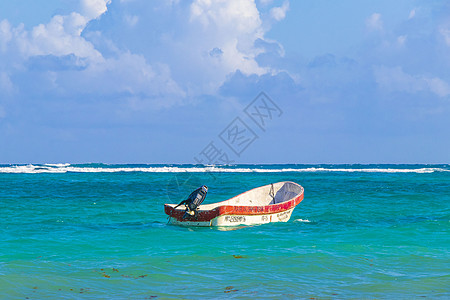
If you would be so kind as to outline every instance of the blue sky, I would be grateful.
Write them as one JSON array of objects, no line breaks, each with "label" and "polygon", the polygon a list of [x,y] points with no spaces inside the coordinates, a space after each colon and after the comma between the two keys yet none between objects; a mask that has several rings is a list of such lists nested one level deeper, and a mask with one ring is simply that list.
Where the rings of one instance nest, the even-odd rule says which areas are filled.
[{"label": "blue sky", "polygon": [[[0,1],[0,163],[102,162],[107,163],[193,163],[202,155],[203,161],[224,156],[235,163],[450,163],[450,5],[448,1],[354,1],[199,0],[187,1],[104,0],[52,0],[42,1]],[[262,129],[244,110],[261,93],[265,92],[281,111],[265,117]],[[237,116],[247,127],[247,135],[228,141]],[[241,151],[232,151],[238,141]]]}]

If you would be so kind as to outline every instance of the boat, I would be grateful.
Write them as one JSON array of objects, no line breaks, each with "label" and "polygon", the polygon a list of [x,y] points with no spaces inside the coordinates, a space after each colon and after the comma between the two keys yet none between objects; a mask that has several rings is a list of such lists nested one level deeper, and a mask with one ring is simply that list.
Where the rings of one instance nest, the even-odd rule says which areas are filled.
[{"label": "boat", "polygon": [[169,217],[169,224],[189,226],[223,226],[254,225],[275,222],[288,222],[294,209],[304,199],[304,191],[303,187],[296,183],[288,181],[284,181],[263,186],[250,190],[225,201],[197,206],[199,207],[195,214],[186,214],[188,208],[182,207],[176,204],[165,204],[165,212]]}]

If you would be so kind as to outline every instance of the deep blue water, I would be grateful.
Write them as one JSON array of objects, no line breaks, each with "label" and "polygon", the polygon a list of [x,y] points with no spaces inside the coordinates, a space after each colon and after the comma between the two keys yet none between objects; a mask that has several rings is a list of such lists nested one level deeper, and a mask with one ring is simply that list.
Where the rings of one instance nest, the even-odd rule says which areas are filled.
[{"label": "deep blue water", "polygon": [[[450,298],[450,165],[273,165],[267,166],[245,165],[218,167],[207,167],[184,165],[114,165],[88,164],[84,165],[0,165],[0,299],[221,299],[234,298],[283,299],[296,298],[335,299]],[[228,230],[213,228],[188,228],[168,225],[163,209],[164,203],[178,203],[200,184],[208,184],[209,192],[205,204],[225,200],[254,187],[285,180],[297,182],[305,188],[305,198],[295,210],[289,222],[235,228]]]}]

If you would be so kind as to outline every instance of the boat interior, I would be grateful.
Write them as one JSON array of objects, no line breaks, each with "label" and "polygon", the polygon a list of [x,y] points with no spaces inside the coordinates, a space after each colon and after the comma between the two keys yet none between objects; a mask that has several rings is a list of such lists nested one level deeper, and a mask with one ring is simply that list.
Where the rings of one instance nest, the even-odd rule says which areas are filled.
[{"label": "boat interior", "polygon": [[293,182],[280,182],[271,184],[253,189],[236,196],[228,200],[211,204],[200,205],[200,210],[209,210],[219,206],[227,205],[236,206],[261,206],[272,205],[282,203],[287,201],[297,196],[303,192],[303,188],[299,185]]}]

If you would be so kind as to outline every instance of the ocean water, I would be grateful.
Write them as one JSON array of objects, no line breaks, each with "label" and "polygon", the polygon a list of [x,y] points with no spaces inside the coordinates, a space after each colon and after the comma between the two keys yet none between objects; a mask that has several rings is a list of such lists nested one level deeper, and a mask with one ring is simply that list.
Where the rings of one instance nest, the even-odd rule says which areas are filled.
[{"label": "ocean water", "polygon": [[[77,165],[62,164],[58,165],[0,165],[0,299],[320,299],[450,299],[450,165],[248,165],[226,166],[160,165],[111,165],[95,164]],[[208,185],[209,191],[205,204],[224,200],[255,187],[285,180],[297,182],[305,188],[305,198],[295,209],[289,222],[233,228],[191,228],[168,225],[163,208],[164,203],[177,203],[187,197],[191,191],[202,184]]]}]

